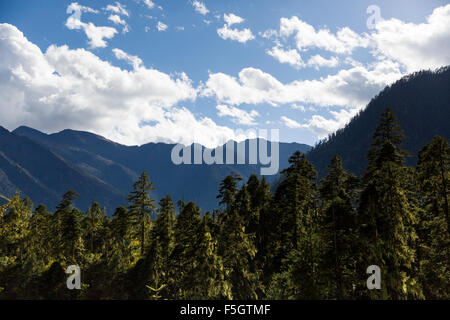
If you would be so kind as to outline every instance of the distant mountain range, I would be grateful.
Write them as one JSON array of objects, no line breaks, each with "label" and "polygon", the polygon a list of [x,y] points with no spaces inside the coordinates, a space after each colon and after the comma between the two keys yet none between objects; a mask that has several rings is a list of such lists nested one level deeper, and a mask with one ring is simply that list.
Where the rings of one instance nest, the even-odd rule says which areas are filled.
[{"label": "distant mountain range", "polygon": [[[37,204],[42,203],[53,209],[65,191],[72,189],[82,195],[75,203],[81,209],[85,209],[94,200],[106,206],[110,214],[119,205],[126,205],[127,194],[142,171],[147,171],[156,189],[151,195],[157,200],[169,193],[175,201],[182,199],[195,201],[204,211],[217,207],[216,197],[220,181],[229,173],[238,173],[244,180],[254,173],[259,174],[261,165],[248,165],[249,139],[245,143],[247,164],[221,165],[216,164],[176,165],[170,160],[173,144],[151,143],[140,146],[125,146],[91,133],[71,130],[66,130],[52,134],[46,134],[34,129],[22,126],[11,132],[0,126],[0,195],[10,197],[19,189]],[[288,166],[288,158],[295,151],[308,152],[308,158],[314,165],[321,176],[325,174],[327,164],[334,154],[340,154],[345,168],[358,175],[362,174],[367,162],[365,158],[379,117],[384,108],[391,107],[408,137],[402,146],[412,154],[407,163],[414,165],[418,151],[436,135],[450,139],[450,67],[445,67],[435,72],[423,71],[408,76],[387,87],[371,100],[367,107],[351,120],[349,124],[312,148],[308,145],[295,143],[280,143],[280,170]],[[274,182],[278,176],[268,176],[269,182]],[[238,144],[234,143],[236,153]]]},{"label": "distant mountain range", "polygon": [[[190,164],[175,165],[170,158],[174,144],[150,143],[140,146],[126,146],[113,142],[95,134],[80,131],[66,130],[52,134],[46,134],[31,128],[23,126],[10,132],[0,126],[0,194],[11,196],[19,189],[37,203],[42,203],[53,209],[64,192],[70,189],[77,191],[81,197],[75,202],[79,208],[84,209],[94,201],[106,206],[110,214],[117,205],[126,205],[127,196],[141,172],[147,171],[156,189],[151,193],[155,200],[170,194],[175,201],[182,199],[195,201],[203,210],[210,210],[218,206],[216,198],[220,181],[229,173],[236,173],[247,179],[252,173],[260,174],[261,164],[254,165],[248,164],[250,139],[240,143],[245,145],[247,164]],[[280,169],[287,167],[289,156],[297,150],[308,152],[311,147],[305,144],[291,143],[280,143]],[[234,150],[237,154],[238,147],[235,141]],[[196,145],[204,150],[203,146]],[[274,178],[268,175],[269,180]]]}]

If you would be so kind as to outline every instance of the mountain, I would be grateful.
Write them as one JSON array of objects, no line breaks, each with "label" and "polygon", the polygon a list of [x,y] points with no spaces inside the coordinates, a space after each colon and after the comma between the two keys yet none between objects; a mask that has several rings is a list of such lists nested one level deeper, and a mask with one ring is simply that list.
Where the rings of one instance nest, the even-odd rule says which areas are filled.
[{"label": "mountain", "polygon": [[[2,128],[0,132],[0,194],[12,196],[16,189],[31,197],[35,203],[42,203],[52,208],[57,204],[62,194],[69,189],[77,191],[81,197],[74,203],[83,210],[94,200],[106,206],[110,214],[119,205],[126,205],[126,198],[134,183],[142,171],[147,171],[156,189],[152,194],[152,198],[159,199],[169,193],[176,201],[182,199],[195,201],[203,210],[211,210],[217,206],[216,194],[221,180],[230,173],[239,173],[245,181],[252,173],[259,174],[261,165],[237,164],[212,165],[202,164],[174,164],[171,159],[171,154],[174,144],[150,143],[140,146],[127,146],[116,143],[96,134],[68,129],[54,134],[46,134],[32,128],[22,126],[11,132]],[[280,169],[287,167],[287,159],[296,149],[306,153],[311,147],[305,144],[291,143],[280,143]],[[247,164],[250,140],[239,143],[233,142],[235,159],[239,145],[245,144]],[[253,140],[258,145],[263,139]],[[201,150],[206,149],[198,145]],[[268,175],[269,180],[274,178]]]},{"label": "mountain", "polygon": [[327,165],[332,156],[336,153],[342,157],[344,167],[350,171],[358,175],[362,174],[367,163],[366,155],[371,143],[371,137],[378,123],[380,114],[386,107],[390,107],[395,114],[407,137],[404,141],[402,148],[408,151],[411,155],[407,160],[407,164],[416,165],[418,151],[437,134],[450,140],[450,65],[435,71],[421,71],[404,77],[386,88],[370,101],[366,108],[353,118],[345,128],[341,129],[316,145],[308,154],[308,158],[319,172],[322,177],[325,173]]},{"label": "mountain", "polygon": [[91,174],[79,170],[69,162],[44,146],[26,137],[11,133],[5,129],[0,127],[0,194],[11,197],[16,190],[20,190],[24,194],[29,196],[34,200],[47,205],[53,207],[59,202],[61,194],[70,189],[76,190],[87,199],[95,195],[95,199],[107,205],[112,205],[121,199],[121,195],[119,191]]}]

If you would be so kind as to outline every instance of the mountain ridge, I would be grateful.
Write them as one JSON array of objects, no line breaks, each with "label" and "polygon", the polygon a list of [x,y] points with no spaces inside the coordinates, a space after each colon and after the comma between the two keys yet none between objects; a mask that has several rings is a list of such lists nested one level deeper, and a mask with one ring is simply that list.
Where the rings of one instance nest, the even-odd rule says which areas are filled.
[{"label": "mountain ridge", "polygon": [[[61,161],[91,181],[95,180],[108,186],[118,195],[106,204],[110,213],[116,206],[125,204],[128,193],[142,171],[147,171],[156,188],[152,193],[152,198],[158,199],[170,193],[176,200],[183,199],[196,201],[203,210],[211,210],[217,206],[216,195],[220,181],[227,175],[231,173],[240,174],[245,180],[253,173],[259,173],[260,165],[209,165],[205,164],[195,165],[174,165],[170,159],[171,151],[175,144],[157,143],[152,142],[138,146],[125,146],[90,132],[66,129],[56,133],[48,134],[26,126],[21,126],[10,132],[2,129],[12,135],[30,140],[50,152]],[[297,149],[307,152],[311,147],[305,144],[289,143],[280,143],[280,157],[284,160],[282,165],[287,166],[287,157]],[[74,203],[84,210],[89,205],[91,200],[86,199],[86,195],[79,192],[82,198]],[[58,199],[42,201],[42,192],[37,196],[32,198],[39,202],[45,202],[53,208]],[[11,186],[8,188],[0,183],[0,191],[11,193]],[[99,200],[94,195],[92,200],[99,201],[103,206],[104,200]],[[19,183],[15,183],[17,189],[22,189]],[[65,190],[59,190],[59,197]],[[238,143],[234,142],[235,150]],[[78,192],[75,186],[71,188]],[[198,185],[202,181],[202,188]],[[249,141],[243,141],[248,145]]]}]

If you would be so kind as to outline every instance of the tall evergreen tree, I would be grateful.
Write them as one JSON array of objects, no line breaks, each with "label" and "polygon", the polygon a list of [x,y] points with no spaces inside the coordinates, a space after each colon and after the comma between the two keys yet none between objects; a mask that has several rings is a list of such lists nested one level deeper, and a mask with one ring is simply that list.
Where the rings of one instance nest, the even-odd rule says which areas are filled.
[{"label": "tall evergreen tree", "polygon": [[159,203],[158,215],[151,232],[151,249],[148,254],[153,256],[153,271],[153,282],[151,288],[159,288],[165,286],[159,292],[160,297],[169,298],[166,286],[169,284],[170,264],[170,257],[175,244],[174,230],[176,221],[175,218],[175,207],[172,198],[168,195],[161,199]]},{"label": "tall evergreen tree", "polygon": [[90,250],[93,254],[96,251],[94,245],[97,241],[98,234],[102,226],[102,222],[103,214],[101,210],[98,202],[93,202],[91,206],[87,210],[85,219],[86,226],[86,230],[88,234],[89,244]]},{"label": "tall evergreen tree", "polygon": [[450,173],[450,148],[448,143],[443,137],[435,136],[431,142],[422,149],[419,153],[417,170],[418,174],[418,181],[422,208],[417,230],[419,235],[418,246],[419,266],[421,283],[426,297],[432,299],[450,299],[450,293],[448,289],[450,286],[450,252],[449,219],[448,212]]},{"label": "tall evergreen tree", "polygon": [[281,271],[282,264],[284,264],[283,269],[286,269],[286,265],[295,260],[301,271],[301,277],[292,282],[296,285],[303,296],[319,296],[318,277],[318,251],[320,247],[318,232],[318,224],[317,189],[315,180],[317,174],[312,165],[307,160],[305,155],[297,151],[290,157],[289,162],[290,166],[281,172],[283,179],[277,188],[274,199],[274,207],[279,217],[279,222],[277,230],[278,234],[278,240],[273,247],[275,254],[273,258],[273,262],[277,272]]},{"label": "tall evergreen tree", "polygon": [[347,299],[352,296],[353,286],[356,284],[354,251],[353,249],[356,245],[356,221],[355,208],[352,206],[356,199],[356,194],[357,180],[355,176],[348,174],[342,166],[342,159],[335,154],[328,165],[328,175],[321,180],[320,193],[322,204],[321,228],[320,232],[323,239],[322,256],[322,261],[321,268],[324,281],[331,284],[328,293],[329,297],[340,299]]},{"label": "tall evergreen tree", "polygon": [[[387,108],[380,117],[380,123],[374,133],[372,146],[368,154],[369,163],[362,180],[362,191],[359,202],[358,215],[359,262],[359,273],[362,278],[359,284],[362,295],[367,295],[372,298],[403,299],[409,297],[417,297],[421,295],[417,282],[413,275],[413,264],[415,257],[415,232],[413,227],[416,217],[416,210],[408,204],[405,187],[407,176],[407,171],[404,165],[404,152],[399,148],[404,136],[400,127],[391,109]],[[366,268],[371,265],[380,266],[382,283],[381,290],[367,290],[365,286]]]},{"label": "tall evergreen tree", "polygon": [[138,181],[133,184],[133,190],[128,197],[129,207],[128,207],[134,218],[134,222],[140,229],[141,253],[142,257],[144,255],[146,242],[145,241],[146,227],[150,222],[150,214],[152,214],[155,208],[154,200],[150,198],[149,192],[154,189],[153,185],[150,181],[148,174],[144,171],[139,178]]}]

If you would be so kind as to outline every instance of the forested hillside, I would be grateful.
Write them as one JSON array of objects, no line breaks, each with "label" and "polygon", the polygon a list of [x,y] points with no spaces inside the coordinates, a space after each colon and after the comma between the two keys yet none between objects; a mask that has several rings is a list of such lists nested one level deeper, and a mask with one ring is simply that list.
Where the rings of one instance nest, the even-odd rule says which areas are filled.
[{"label": "forested hillside", "polygon": [[[330,157],[325,175],[318,184],[316,171],[303,152],[294,152],[289,159],[289,166],[281,172],[282,178],[273,194],[266,180],[252,174],[240,187],[241,177],[235,174],[225,177],[217,188],[218,208],[210,212],[204,212],[193,202],[174,202],[169,195],[155,199],[150,191],[159,186],[150,179],[152,172],[142,173],[134,184],[126,203],[116,208],[113,216],[109,217],[102,208],[102,203],[93,202],[85,213],[73,206],[78,194],[73,190],[65,193],[55,211],[40,205],[34,208],[30,199],[17,195],[0,208],[0,297],[4,299],[321,299],[450,299],[449,191],[450,175],[450,149],[447,139],[436,136],[420,149],[417,165],[405,165],[405,151],[400,147],[405,138],[391,109],[384,109],[372,136],[367,156],[368,162],[361,179],[347,172],[339,155]],[[67,290],[65,268],[75,264],[81,268],[82,290]],[[366,268],[375,264],[381,269],[381,290],[368,290]]]},{"label": "forested hillside", "polygon": [[407,137],[401,147],[408,150],[411,156],[406,158],[407,164],[412,165],[416,164],[418,151],[437,134],[450,140],[450,67],[448,66],[435,71],[421,71],[407,76],[387,87],[371,100],[367,107],[354,117],[346,127],[337,131],[321,142],[308,154],[308,158],[315,166],[322,177],[325,173],[328,161],[335,154],[341,155],[344,165],[349,171],[358,175],[362,174],[367,163],[365,156],[370,148],[371,134],[375,129],[377,123],[374,119],[378,119],[384,108],[389,107],[394,111]]}]

